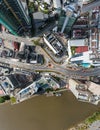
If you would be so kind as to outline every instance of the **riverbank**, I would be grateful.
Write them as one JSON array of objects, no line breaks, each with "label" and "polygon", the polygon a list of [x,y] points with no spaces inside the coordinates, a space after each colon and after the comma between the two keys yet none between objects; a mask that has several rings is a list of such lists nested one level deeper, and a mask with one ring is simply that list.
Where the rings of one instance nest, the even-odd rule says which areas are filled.
[{"label": "riverbank", "polygon": [[8,96],[1,96],[0,99],[0,105],[6,104],[6,103],[10,102],[10,97]]},{"label": "riverbank", "polygon": [[32,98],[38,96],[42,95],[46,95],[46,97],[53,96],[61,96],[61,92],[62,94],[65,90],[66,91],[70,89],[66,89],[65,87],[55,90],[51,89],[53,88],[49,88],[44,92],[45,91],[35,94],[31,95],[27,95],[23,98],[22,98],[19,100],[16,99],[16,97],[11,97],[11,103],[12,105],[17,104],[18,104],[24,101]]},{"label": "riverbank", "polygon": [[94,127],[97,127],[98,129],[99,130],[100,126],[100,110],[96,111],[95,113],[92,113],[94,114],[85,119],[86,120],[78,124],[73,127],[68,129],[69,130],[92,130],[93,129],[94,130]]},{"label": "riverbank", "polygon": [[79,102],[70,91],[64,91],[66,92],[62,92],[62,96],[58,97],[55,96],[49,97],[48,98],[44,95],[37,96],[24,101],[16,105],[12,105],[9,103],[4,104],[6,105],[0,105],[0,126],[1,130],[67,130],[72,126],[73,126],[79,122],[80,122],[93,113],[97,110],[98,110],[98,106],[92,105],[88,103]]}]

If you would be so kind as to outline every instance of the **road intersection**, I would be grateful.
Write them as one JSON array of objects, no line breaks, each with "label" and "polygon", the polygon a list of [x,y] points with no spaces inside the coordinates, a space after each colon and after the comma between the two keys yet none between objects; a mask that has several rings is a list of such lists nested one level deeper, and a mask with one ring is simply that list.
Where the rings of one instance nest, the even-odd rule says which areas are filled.
[{"label": "road intersection", "polygon": [[[27,70],[33,71],[48,72],[54,72],[62,75],[67,78],[69,77],[81,79],[82,78],[92,76],[100,76],[100,68],[88,69],[89,70],[83,69],[77,69],[77,70],[66,68],[62,66],[61,65],[56,63],[52,60],[50,56],[46,55],[45,57],[50,60],[50,61],[53,66],[52,68],[48,67],[47,63],[43,65],[37,65],[25,63],[20,62],[12,60],[13,59],[8,58],[4,58],[0,57],[0,63],[8,64],[13,67],[15,66],[16,67],[23,68]],[[25,38],[17,36],[14,36],[14,35],[3,32],[4,33],[0,33],[0,38],[4,39],[5,40],[10,40],[18,42],[23,42],[27,45],[33,45],[33,43],[30,38]],[[84,13],[88,11],[92,8],[98,6],[96,5],[100,5],[100,1],[98,0],[96,0],[96,1],[86,6],[83,6],[82,11],[82,13]],[[34,38],[35,40],[39,38],[37,37]]]}]

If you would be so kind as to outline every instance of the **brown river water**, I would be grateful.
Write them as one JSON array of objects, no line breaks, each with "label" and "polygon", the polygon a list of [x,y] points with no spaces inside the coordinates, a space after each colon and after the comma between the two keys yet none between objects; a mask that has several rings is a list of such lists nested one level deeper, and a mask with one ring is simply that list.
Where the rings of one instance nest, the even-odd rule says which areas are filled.
[{"label": "brown river water", "polygon": [[99,109],[100,104],[99,106],[95,106],[90,104],[77,101],[73,95],[70,92],[66,91],[68,92],[64,92],[61,97],[57,97],[53,96],[54,97],[39,96],[35,97],[16,105],[10,105],[10,103],[4,104],[5,105],[0,105],[0,130],[66,130],[73,125],[83,120],[88,116],[90,115],[98,109]]}]

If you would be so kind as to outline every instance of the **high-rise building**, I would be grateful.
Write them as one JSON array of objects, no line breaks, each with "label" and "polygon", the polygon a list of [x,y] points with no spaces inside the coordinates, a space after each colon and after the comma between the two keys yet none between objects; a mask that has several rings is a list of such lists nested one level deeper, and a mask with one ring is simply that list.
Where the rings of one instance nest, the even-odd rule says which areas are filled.
[{"label": "high-rise building", "polygon": [[58,26],[58,31],[60,31],[62,33],[69,33],[69,32],[71,29],[76,20],[78,15],[75,13],[75,11],[74,7],[70,6],[69,5],[66,9],[65,7],[65,10],[61,10],[60,19],[59,17]]},{"label": "high-rise building", "polygon": [[31,22],[28,11],[27,4],[26,0],[0,0],[0,23],[6,27],[12,34],[21,36],[28,35],[30,34]]}]

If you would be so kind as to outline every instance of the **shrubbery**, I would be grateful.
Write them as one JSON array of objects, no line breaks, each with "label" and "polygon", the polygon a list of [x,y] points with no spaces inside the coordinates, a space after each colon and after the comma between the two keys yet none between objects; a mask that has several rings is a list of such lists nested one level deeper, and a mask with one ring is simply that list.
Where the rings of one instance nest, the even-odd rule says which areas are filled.
[{"label": "shrubbery", "polygon": [[10,100],[10,98],[7,94],[7,96],[4,96],[0,97],[0,103],[4,103],[6,100]]}]

